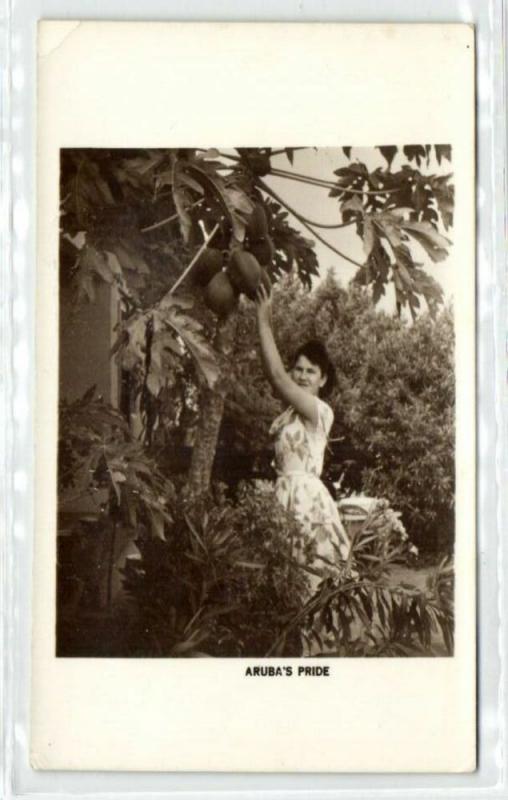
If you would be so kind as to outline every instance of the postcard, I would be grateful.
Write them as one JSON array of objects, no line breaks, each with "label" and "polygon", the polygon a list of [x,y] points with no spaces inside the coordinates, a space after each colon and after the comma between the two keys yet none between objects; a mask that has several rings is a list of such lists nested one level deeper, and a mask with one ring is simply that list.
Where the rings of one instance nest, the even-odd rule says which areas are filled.
[{"label": "postcard", "polygon": [[474,28],[460,24],[140,23],[42,21],[38,38],[37,446],[33,605],[32,764],[37,769],[263,772],[465,772],[475,770],[475,201]]}]

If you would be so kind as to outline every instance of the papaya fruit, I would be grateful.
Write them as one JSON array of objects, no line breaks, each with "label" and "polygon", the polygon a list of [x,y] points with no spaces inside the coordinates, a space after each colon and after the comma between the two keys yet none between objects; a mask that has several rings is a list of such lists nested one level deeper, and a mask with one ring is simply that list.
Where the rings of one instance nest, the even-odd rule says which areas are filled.
[{"label": "papaya fruit", "polygon": [[213,311],[218,316],[223,317],[228,315],[236,306],[238,299],[237,295],[226,272],[222,271],[216,274],[206,286],[204,290],[204,300],[209,309]]},{"label": "papaya fruit", "polygon": [[268,223],[266,213],[262,204],[260,203],[255,203],[247,225],[246,231],[248,236],[251,241],[256,241],[265,238],[268,234]]},{"label": "papaya fruit", "polygon": [[272,282],[270,277],[268,273],[265,269],[261,268],[261,282],[260,280],[261,285],[263,285],[266,290],[268,294],[270,294],[272,287]]},{"label": "papaya fruit", "polygon": [[247,294],[248,298],[254,301],[257,299],[257,293],[262,285],[270,296],[272,287],[272,282],[268,273],[264,268],[261,268],[261,277],[256,292]]},{"label": "papaya fruit", "polygon": [[206,248],[203,252],[195,264],[191,272],[195,284],[205,287],[217,273],[221,271],[223,264],[223,255],[220,250],[213,248]]},{"label": "papaya fruit", "polygon": [[271,237],[267,236],[249,243],[248,249],[256,258],[261,266],[265,266],[271,263],[275,255],[275,248],[271,239]]},{"label": "papaya fruit", "polygon": [[241,249],[237,249],[232,252],[230,256],[227,272],[232,284],[237,291],[241,293],[245,293],[250,299],[253,299],[261,278],[261,268],[256,258],[250,253]]}]

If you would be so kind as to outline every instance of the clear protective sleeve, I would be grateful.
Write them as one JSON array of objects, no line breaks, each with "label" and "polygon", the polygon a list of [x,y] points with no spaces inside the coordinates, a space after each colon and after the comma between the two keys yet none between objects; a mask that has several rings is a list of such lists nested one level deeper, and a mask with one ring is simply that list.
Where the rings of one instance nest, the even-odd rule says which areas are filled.
[{"label": "clear protective sleeve", "polygon": [[[256,2],[196,1],[187,6],[173,1],[117,2],[106,0],[100,4],[87,0],[2,0],[0,22],[1,114],[0,185],[0,413],[1,596],[2,672],[0,703],[2,792],[5,799],[31,796],[64,797],[185,797],[289,798],[299,795],[314,798],[447,798],[508,797],[506,743],[506,555],[508,456],[508,402],[506,350],[507,318],[506,235],[506,4],[500,0],[452,0],[325,2]],[[37,153],[36,122],[36,30],[39,19],[148,20],[379,22],[460,22],[475,25],[477,54],[477,238],[476,261],[477,299],[477,520],[478,768],[470,774],[300,774],[57,772],[32,770],[29,760],[32,547],[34,523],[35,310],[36,252],[35,178]]]}]

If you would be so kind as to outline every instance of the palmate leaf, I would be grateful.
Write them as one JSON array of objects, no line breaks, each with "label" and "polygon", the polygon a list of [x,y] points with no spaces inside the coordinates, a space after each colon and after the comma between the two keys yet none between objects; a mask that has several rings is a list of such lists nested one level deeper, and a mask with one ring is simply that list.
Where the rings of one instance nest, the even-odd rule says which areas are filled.
[{"label": "palmate leaf", "polygon": [[334,173],[338,178],[337,184],[342,185],[347,185],[352,180],[359,178],[366,178],[368,175],[368,171],[366,165],[360,162],[358,162],[335,170]]},{"label": "palmate leaf", "polygon": [[389,169],[397,153],[398,149],[396,146],[378,146],[381,153],[386,160]]},{"label": "palmate leaf", "polygon": [[409,161],[415,160],[418,167],[420,167],[422,160],[428,160],[429,155],[429,151],[426,146],[420,145],[408,145],[403,147],[403,152]]},{"label": "palmate leaf", "polygon": [[150,275],[150,269],[146,262],[140,253],[139,248],[137,249],[125,242],[116,242],[114,246],[114,250],[121,265],[122,269],[144,275]]},{"label": "palmate leaf", "polygon": [[311,280],[313,275],[319,275],[318,261],[313,240],[306,238],[288,223],[288,214],[276,201],[266,200],[265,205],[269,219],[269,232],[276,250],[273,270],[270,274],[272,278],[277,279],[284,273],[290,272],[292,268],[296,266],[299,279],[306,286],[310,288],[312,284]]},{"label": "palmate leaf", "polygon": [[150,349],[150,367],[146,376],[146,385],[151,394],[157,395],[163,386],[171,385],[178,360],[183,356],[183,348],[187,348],[195,362],[199,373],[210,387],[214,386],[219,376],[219,366],[215,352],[204,336],[202,325],[187,312],[193,307],[193,301],[191,297],[166,295],[158,306],[148,311],[134,313],[122,326],[112,351],[120,353],[125,369],[133,369],[137,366],[144,370],[147,362],[148,325],[152,329]]},{"label": "palmate leaf", "polygon": [[[118,339],[112,350],[122,352],[122,356],[125,364],[126,354],[130,366],[124,365],[128,368],[133,367],[136,362],[144,363],[146,350],[146,331],[149,318],[147,312],[136,312],[125,322],[119,334]],[[134,357],[134,363],[129,356]]]},{"label": "palmate leaf", "polygon": [[442,288],[438,282],[422,269],[416,268],[413,273],[413,283],[415,291],[423,295],[432,314],[434,313],[438,304],[442,303],[444,294]]},{"label": "palmate leaf", "polygon": [[[167,521],[171,520],[168,500],[174,501],[173,487],[161,474],[153,460],[148,457],[141,443],[133,438],[128,424],[119,412],[99,399],[95,400],[89,391],[84,397],[70,404],[61,403],[59,446],[65,443],[72,451],[71,465],[72,479],[71,486],[75,499],[99,488],[109,490],[110,502],[113,497],[123,516],[131,524],[135,524],[139,514],[143,511],[158,515]],[[59,467],[59,482],[64,480]]]},{"label": "palmate leaf", "polygon": [[354,278],[357,283],[373,286],[373,299],[376,303],[384,292],[384,286],[388,282],[391,268],[397,301],[403,305],[408,304],[413,317],[420,306],[419,295],[423,295],[432,312],[438,303],[442,302],[443,294],[441,287],[421,269],[421,264],[415,262],[408,244],[410,237],[416,240],[434,262],[440,261],[447,257],[451,241],[438,232],[432,224],[426,221],[419,222],[405,219],[412,209],[406,208],[400,208],[372,214],[363,213],[363,242],[367,260]]},{"label": "palmate leaf", "polygon": [[194,318],[187,314],[188,302],[182,303],[182,300],[176,297],[168,296],[164,300],[160,307],[164,320],[179,336],[193,357],[199,371],[210,388],[214,386],[218,379],[220,371],[217,357],[214,350],[205,338],[201,324]]},{"label": "palmate leaf", "polygon": [[446,237],[438,233],[434,227],[429,222],[406,222],[404,221],[400,223],[401,229],[405,231],[419,242],[419,243],[425,250],[428,255],[435,263],[444,260],[448,255],[448,249],[452,242]]},{"label": "palmate leaf", "polygon": [[[368,190],[371,194],[356,197],[361,198],[364,210],[369,212],[394,211],[401,207],[408,207],[409,219],[415,221],[424,221],[432,223],[436,228],[441,220],[446,230],[452,225],[454,199],[453,188],[449,183],[451,176],[427,175],[421,173],[419,169],[404,163],[396,173],[379,167],[369,173],[365,164],[355,163],[335,171],[338,185],[330,190],[330,197],[337,197],[342,205],[351,199],[351,193],[344,189]],[[430,145],[420,145],[407,148],[406,156],[415,161],[429,158],[431,150]],[[394,147],[379,148],[388,162],[398,149]]]},{"label": "palmate leaf", "polygon": [[79,253],[73,277],[73,282],[76,290],[77,300],[87,299],[92,303],[95,299],[95,287],[99,279],[109,284],[115,283],[115,274],[110,265],[104,253],[99,252],[96,248],[89,244],[86,244]]},{"label": "palmate leaf", "polygon": [[453,224],[454,198],[454,186],[449,183],[452,174],[441,176],[432,176],[429,182],[434,196],[437,208],[441,216],[445,229],[448,230]]},{"label": "palmate leaf", "polygon": [[369,178],[369,173],[364,163],[353,163],[348,166],[340,168],[333,172],[337,177],[336,186],[332,188],[329,193],[329,197],[337,197],[338,199],[346,202],[351,199],[351,192],[344,190],[349,189],[361,190],[368,182]]},{"label": "palmate leaf", "polygon": [[355,194],[353,195],[349,195],[342,200],[340,204],[340,208],[343,222],[348,222],[352,220],[356,220],[360,221],[363,218],[365,211],[361,197]]},{"label": "palmate leaf", "polygon": [[130,292],[125,280],[121,265],[115,253],[108,250],[100,250],[92,244],[87,242],[79,252],[72,278],[78,301],[86,298],[92,303],[95,299],[95,286],[101,281],[110,285],[116,285],[124,296],[129,296]]},{"label": "palmate leaf", "polygon": [[435,145],[436,159],[440,165],[443,158],[444,158],[451,162],[452,149],[450,145]]},{"label": "palmate leaf", "polygon": [[381,236],[387,239],[393,250],[400,247],[405,237],[400,226],[400,220],[393,214],[385,212],[385,213],[376,215],[373,219],[374,224],[378,230]]},{"label": "palmate leaf", "polygon": [[385,292],[385,286],[389,280],[391,265],[390,258],[380,239],[379,230],[374,224],[369,215],[365,215],[364,220],[364,249],[367,255],[367,259],[363,267],[358,270],[355,276],[355,283],[362,285],[371,285],[373,289],[372,298],[375,305]]}]

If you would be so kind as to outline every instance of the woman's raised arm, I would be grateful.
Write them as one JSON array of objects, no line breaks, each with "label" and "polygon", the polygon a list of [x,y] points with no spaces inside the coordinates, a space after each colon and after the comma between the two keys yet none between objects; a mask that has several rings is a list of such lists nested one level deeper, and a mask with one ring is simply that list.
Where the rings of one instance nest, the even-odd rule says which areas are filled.
[{"label": "woman's raised arm", "polygon": [[265,373],[273,388],[280,397],[294,408],[297,412],[314,426],[318,425],[318,403],[317,398],[297,385],[286,370],[279,353],[273,334],[271,312],[271,299],[265,287],[261,285],[257,291],[256,300],[257,318],[262,360]]}]

